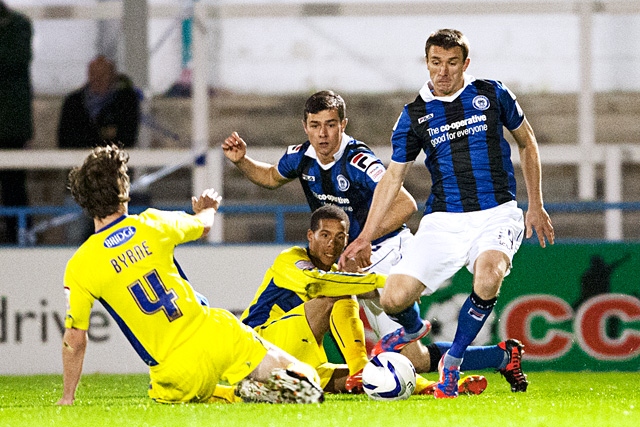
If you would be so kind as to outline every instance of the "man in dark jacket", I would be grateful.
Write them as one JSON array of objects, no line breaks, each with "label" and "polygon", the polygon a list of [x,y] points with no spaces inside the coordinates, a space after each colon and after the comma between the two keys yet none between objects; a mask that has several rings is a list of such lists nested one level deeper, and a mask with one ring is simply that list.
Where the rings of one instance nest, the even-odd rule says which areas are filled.
[{"label": "man in dark jacket", "polygon": [[[106,145],[113,143],[129,148],[134,146],[137,139],[140,111],[140,100],[132,82],[126,75],[117,73],[115,64],[103,55],[98,55],[89,63],[87,71],[87,82],[80,88],[68,94],[62,107],[58,130],[58,147],[66,149],[89,148]],[[73,245],[81,244],[93,233],[92,218],[85,217],[67,226],[65,243]]]},{"label": "man in dark jacket", "polygon": [[[0,149],[22,149],[33,136],[32,107],[32,93],[30,77],[30,65],[32,57],[31,41],[32,37],[32,24],[26,16],[8,8],[2,0],[0,0]],[[5,206],[24,206],[28,205],[26,182],[26,170],[0,170],[0,203]],[[0,243],[17,243],[17,217],[8,217],[5,221],[4,237],[0,227]]]},{"label": "man in dark jacket", "polygon": [[61,113],[58,131],[58,147],[63,148],[87,148],[105,144],[109,142],[122,143],[124,147],[130,148],[136,143],[139,121],[139,97],[130,79],[123,75],[117,73],[114,63],[101,54],[89,62],[87,83],[81,88],[69,94],[65,99]]}]

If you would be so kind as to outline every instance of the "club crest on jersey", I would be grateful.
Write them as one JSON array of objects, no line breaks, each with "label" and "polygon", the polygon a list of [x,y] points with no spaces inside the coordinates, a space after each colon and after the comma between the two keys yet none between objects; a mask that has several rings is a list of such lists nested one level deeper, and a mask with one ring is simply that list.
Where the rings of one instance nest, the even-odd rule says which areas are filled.
[{"label": "club crest on jersey", "polygon": [[344,192],[348,190],[350,186],[350,182],[341,174],[336,177],[338,188],[340,191]]},{"label": "club crest on jersey", "polygon": [[433,113],[426,115],[419,118],[418,119],[418,124],[421,124],[430,119],[434,117],[434,114]]},{"label": "club crest on jersey", "polygon": [[128,226],[117,230],[113,232],[105,238],[103,245],[107,248],[113,248],[121,245],[127,242],[134,236],[136,232],[136,228],[132,226]]},{"label": "club crest on jersey", "polygon": [[376,158],[368,154],[364,153],[358,153],[351,159],[350,164],[360,170],[364,172],[372,163],[376,161]]},{"label": "club crest on jersey", "polygon": [[287,150],[287,154],[294,154],[299,152],[302,146],[302,144],[298,144],[300,145],[292,145],[288,146]]},{"label": "club crest on jersey", "polygon": [[482,95],[477,95],[472,101],[472,105],[478,110],[479,110],[483,111],[488,109],[490,105],[490,101],[489,100],[486,96]]}]

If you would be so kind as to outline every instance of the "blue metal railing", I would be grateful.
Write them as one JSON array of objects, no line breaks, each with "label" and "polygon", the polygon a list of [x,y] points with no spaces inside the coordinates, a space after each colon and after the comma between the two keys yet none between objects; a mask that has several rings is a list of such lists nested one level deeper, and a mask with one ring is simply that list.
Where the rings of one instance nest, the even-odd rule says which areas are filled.
[{"label": "blue metal railing", "polygon": [[[17,217],[18,234],[17,238],[18,246],[27,246],[33,243],[29,237],[29,219],[38,216],[49,216],[63,220],[67,216],[72,219],[76,219],[82,215],[81,209],[76,206],[44,206],[22,207],[4,207],[0,206],[0,218],[12,216]],[[235,215],[242,214],[246,215],[265,214],[273,215],[275,222],[275,238],[274,243],[285,243],[286,214],[311,212],[307,205],[273,205],[265,204],[263,205],[229,205],[221,206],[219,212],[226,215]],[[159,209],[191,211],[191,206],[164,206]],[[128,210],[132,213],[140,213],[148,206],[130,206]],[[43,229],[49,228],[45,226]]]},{"label": "blue metal railing", "polygon": [[[44,206],[22,207],[0,207],[0,217],[7,217],[12,216],[17,217],[18,229],[18,246],[27,246],[33,243],[29,237],[29,219],[38,216],[50,216],[54,218],[61,218],[66,215],[77,217],[81,215],[81,209],[75,206]],[[275,222],[275,243],[281,244],[286,242],[285,235],[286,224],[285,215],[295,213],[304,213],[310,211],[308,205],[276,205],[264,204],[260,205],[250,204],[242,205],[225,205],[220,208],[220,213],[227,215],[249,215],[266,214],[273,215]],[[640,211],[640,202],[623,202],[611,203],[595,201],[591,202],[547,203],[545,207],[549,213],[582,213],[603,212],[609,210],[634,211]],[[159,208],[174,210],[181,210],[190,211],[190,206],[170,206]],[[130,212],[139,214],[147,206],[130,206]],[[526,204],[519,204],[526,210]],[[419,208],[420,212],[424,205]]]}]

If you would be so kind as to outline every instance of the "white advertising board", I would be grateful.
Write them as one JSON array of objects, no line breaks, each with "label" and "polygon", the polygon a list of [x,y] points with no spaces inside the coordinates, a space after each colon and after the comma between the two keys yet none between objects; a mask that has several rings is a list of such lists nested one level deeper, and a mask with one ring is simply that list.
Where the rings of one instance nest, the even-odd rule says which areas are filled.
[{"label": "white advertising board", "polygon": [[[63,333],[66,302],[63,290],[63,278],[66,262],[74,252],[74,248],[18,249],[4,249],[0,250],[0,375],[50,374],[62,372],[61,351],[61,338]],[[243,310],[250,302],[265,272],[279,252],[288,247],[275,245],[229,246],[189,245],[176,248],[176,259],[196,290],[208,298],[210,305],[225,308],[237,313]],[[94,307],[89,332],[89,341],[84,366],[84,373],[147,373],[147,368],[134,351],[116,324],[98,302]]]}]

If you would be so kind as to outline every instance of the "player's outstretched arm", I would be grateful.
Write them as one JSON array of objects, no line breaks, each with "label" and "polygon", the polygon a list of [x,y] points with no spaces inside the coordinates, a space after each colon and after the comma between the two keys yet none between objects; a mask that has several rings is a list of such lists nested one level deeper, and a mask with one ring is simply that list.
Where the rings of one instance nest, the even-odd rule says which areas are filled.
[{"label": "player's outstretched arm", "polygon": [[550,244],[554,244],[555,236],[553,226],[550,218],[544,207],[541,186],[541,167],[538,146],[533,130],[526,118],[525,118],[522,124],[516,129],[511,132],[518,145],[521,162],[528,198],[528,208],[525,217],[526,238],[530,238],[535,230],[541,247],[545,247],[547,240]]},{"label": "player's outstretched arm", "polygon": [[81,376],[83,363],[87,341],[87,331],[73,328],[67,328],[65,332],[63,339],[62,355],[63,367],[63,397],[56,403],[59,405],[73,405],[75,398],[75,393]]},{"label": "player's outstretched arm", "polygon": [[255,160],[247,156],[247,145],[237,132],[233,132],[230,136],[226,138],[222,145],[222,148],[225,155],[251,182],[265,188],[272,189],[277,188],[290,181],[280,175],[276,166],[268,163]]},{"label": "player's outstretched arm", "polygon": [[409,167],[412,163],[401,163],[391,162],[386,172],[378,184],[375,189],[371,206],[363,229],[358,237],[349,244],[341,256],[338,264],[339,268],[344,269],[349,262],[356,261],[362,269],[370,264],[371,247],[370,242],[379,236],[379,231],[391,206],[392,202],[396,199],[400,190]]},{"label": "player's outstretched arm", "polygon": [[403,187],[401,187],[394,201],[393,201],[382,222],[376,231],[376,235],[371,238],[374,240],[396,230],[406,223],[417,210],[417,203],[411,194]]},{"label": "player's outstretched arm", "polygon": [[230,136],[226,138],[221,147],[222,147],[224,155],[233,163],[235,164],[239,162],[246,156],[247,152],[247,145],[245,141],[241,138],[237,132],[233,132]]},{"label": "player's outstretched arm", "polygon": [[204,224],[203,237],[207,235],[213,225],[215,215],[220,205],[221,197],[212,187],[203,191],[203,193],[198,197],[192,197],[192,208],[196,216]]}]

